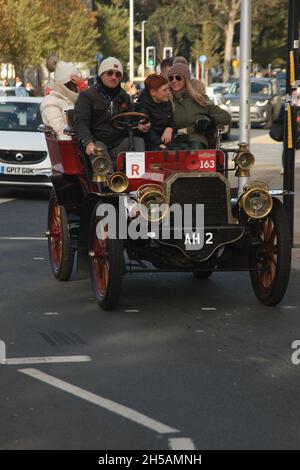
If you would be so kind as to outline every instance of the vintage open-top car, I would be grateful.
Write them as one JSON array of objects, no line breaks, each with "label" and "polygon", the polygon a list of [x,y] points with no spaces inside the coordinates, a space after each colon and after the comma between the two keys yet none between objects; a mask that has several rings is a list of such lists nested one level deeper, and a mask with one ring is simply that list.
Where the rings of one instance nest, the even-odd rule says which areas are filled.
[{"label": "vintage open-top car", "polygon": [[[276,305],[284,296],[289,280],[291,256],[291,242],[289,222],[280,199],[274,198],[266,183],[249,181],[249,171],[255,160],[245,144],[240,144],[233,157],[235,172],[239,182],[239,188],[230,188],[228,176],[228,152],[220,149],[218,139],[212,142],[210,150],[169,150],[138,152],[132,151],[119,154],[114,172],[102,148],[96,150],[94,157],[88,158],[80,147],[79,140],[70,126],[65,131],[72,140],[57,140],[51,128],[43,126],[53,169],[51,180],[54,188],[49,203],[48,226],[47,232],[51,265],[55,278],[62,281],[68,280],[72,273],[76,251],[78,269],[85,271],[89,268],[96,300],[103,309],[113,309],[117,304],[120,296],[123,275],[127,273],[188,271],[200,279],[206,279],[215,271],[249,271],[254,292],[259,301],[267,305]],[[145,116],[140,113],[121,113],[112,118],[112,126],[128,130],[132,142],[133,130]]]}]

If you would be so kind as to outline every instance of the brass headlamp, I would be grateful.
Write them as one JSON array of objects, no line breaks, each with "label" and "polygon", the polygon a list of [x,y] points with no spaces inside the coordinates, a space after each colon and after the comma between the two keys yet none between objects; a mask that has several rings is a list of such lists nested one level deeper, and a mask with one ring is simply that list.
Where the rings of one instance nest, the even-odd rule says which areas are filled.
[{"label": "brass headlamp", "polygon": [[157,184],[151,185],[143,185],[138,189],[137,194],[138,202],[140,206],[141,211],[140,212],[143,217],[150,222],[159,222],[165,217],[168,212],[168,208],[167,201],[161,186]]},{"label": "brass headlamp", "polygon": [[273,200],[269,193],[269,188],[267,184],[263,182],[257,181],[252,182],[248,183],[244,186],[244,192],[241,196],[239,200],[239,206],[244,212],[248,217],[255,219],[259,219],[267,216],[271,211],[273,206]]},{"label": "brass headlamp", "polygon": [[250,175],[250,168],[254,165],[255,161],[255,158],[253,154],[249,151],[249,146],[245,143],[240,143],[238,152],[235,154],[233,159],[235,163],[236,167],[236,171],[235,176],[244,177],[249,177]]},{"label": "brass headlamp", "polygon": [[100,147],[96,147],[94,151],[94,153],[90,158],[91,163],[93,172],[92,181],[95,182],[103,182],[107,180],[107,174],[110,172],[111,168],[111,163],[109,159],[106,154],[104,149]]}]

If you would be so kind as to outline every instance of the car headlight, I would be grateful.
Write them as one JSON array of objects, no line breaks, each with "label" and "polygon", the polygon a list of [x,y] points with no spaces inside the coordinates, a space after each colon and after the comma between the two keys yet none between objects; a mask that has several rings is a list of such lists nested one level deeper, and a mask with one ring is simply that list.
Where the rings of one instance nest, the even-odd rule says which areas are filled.
[{"label": "car headlight", "polygon": [[268,102],[268,100],[260,101],[259,99],[257,102],[256,100],[256,105],[259,106],[266,106]]}]

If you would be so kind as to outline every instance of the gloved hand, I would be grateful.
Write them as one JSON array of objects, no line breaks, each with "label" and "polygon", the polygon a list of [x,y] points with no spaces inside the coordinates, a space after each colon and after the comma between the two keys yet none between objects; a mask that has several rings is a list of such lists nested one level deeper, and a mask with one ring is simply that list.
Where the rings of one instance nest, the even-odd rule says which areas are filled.
[{"label": "gloved hand", "polygon": [[204,132],[210,128],[212,124],[212,121],[210,117],[206,115],[201,115],[196,119],[195,126],[196,130],[200,132]]}]

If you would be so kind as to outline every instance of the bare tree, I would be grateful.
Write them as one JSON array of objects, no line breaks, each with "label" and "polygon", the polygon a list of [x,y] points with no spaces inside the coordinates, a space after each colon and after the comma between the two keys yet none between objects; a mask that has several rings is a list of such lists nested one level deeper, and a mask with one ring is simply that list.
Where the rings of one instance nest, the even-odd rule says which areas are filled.
[{"label": "bare tree", "polygon": [[211,10],[212,14],[212,20],[220,29],[224,31],[225,38],[224,55],[224,71],[223,75],[224,81],[228,80],[230,76],[230,67],[232,59],[233,53],[233,42],[236,24],[240,22],[239,12],[241,0],[218,0],[213,3]]},{"label": "bare tree", "polygon": [[230,66],[233,54],[233,42],[236,24],[240,22],[239,12],[241,0],[186,0],[183,9],[193,26],[202,26],[208,23],[215,25],[221,33],[224,38],[224,43],[219,45],[224,47],[224,80],[228,80],[230,75]]}]

